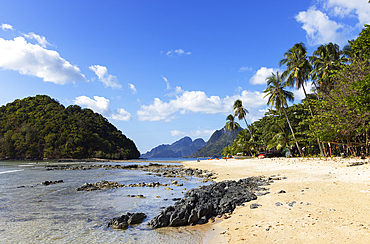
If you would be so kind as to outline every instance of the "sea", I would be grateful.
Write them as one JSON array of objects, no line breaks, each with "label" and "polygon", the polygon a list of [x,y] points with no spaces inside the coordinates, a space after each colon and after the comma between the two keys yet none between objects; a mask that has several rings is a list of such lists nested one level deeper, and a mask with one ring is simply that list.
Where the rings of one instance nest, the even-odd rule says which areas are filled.
[{"label": "sea", "polygon": [[[0,243],[172,243],[201,243],[203,232],[193,227],[171,227],[152,229],[148,226],[148,222],[160,213],[162,209],[174,204],[174,198],[182,198],[187,190],[211,183],[202,183],[201,179],[195,177],[179,178],[168,178],[152,175],[148,175],[146,171],[117,169],[113,170],[100,169],[82,170],[46,170],[45,166],[70,164],[75,165],[108,164],[113,165],[148,164],[148,162],[134,162],[122,163],[106,162],[102,163],[80,162],[53,162],[39,161],[38,163],[29,161],[0,161]],[[163,184],[176,180],[184,186],[169,186],[174,190],[165,190],[165,187],[127,187],[86,192],[75,190],[85,183],[95,183],[102,180],[116,181],[122,184],[159,182]],[[117,230],[107,227],[109,220],[128,213],[143,212],[148,216],[140,225],[132,226],[125,230]],[[42,186],[41,182],[63,180],[63,183]],[[140,195],[144,194],[145,198],[128,197],[128,195]],[[182,161],[190,159],[177,159],[178,162],[171,162],[171,164],[178,164]],[[163,158],[156,161],[165,164]]]}]

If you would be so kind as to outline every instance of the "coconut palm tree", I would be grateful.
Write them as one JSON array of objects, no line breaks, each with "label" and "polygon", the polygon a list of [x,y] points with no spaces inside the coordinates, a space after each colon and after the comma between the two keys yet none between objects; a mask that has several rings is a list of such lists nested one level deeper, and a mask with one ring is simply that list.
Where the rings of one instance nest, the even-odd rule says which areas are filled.
[{"label": "coconut palm tree", "polygon": [[254,139],[248,123],[247,124],[246,115],[249,113],[247,109],[243,107],[242,101],[238,99],[234,102],[233,108],[235,117],[237,117],[239,120],[244,119],[244,120],[246,124],[252,139],[254,142]]},{"label": "coconut palm tree", "polygon": [[287,85],[288,84],[284,81],[284,77],[277,72],[273,74],[266,79],[267,83],[267,88],[262,92],[266,94],[264,97],[265,97],[269,96],[267,104],[271,106],[271,108],[275,107],[276,110],[279,111],[283,110],[293,136],[296,145],[299,152],[300,156],[302,156],[301,148],[299,146],[289,119],[286,112],[287,103],[287,99],[292,102],[294,101],[294,94],[291,92],[284,89]]},{"label": "coconut palm tree", "polygon": [[309,58],[313,68],[310,75],[313,82],[316,88],[321,87],[321,89],[330,88],[331,84],[326,84],[327,87],[322,87],[324,78],[328,74],[330,70],[338,70],[341,65],[349,61],[350,60],[346,56],[348,52],[348,46],[344,51],[340,50],[339,45],[331,43],[319,46],[316,51],[314,51],[312,56]]},{"label": "coconut palm tree", "polygon": [[237,135],[236,131],[240,128],[240,125],[235,121],[235,117],[231,114],[229,114],[226,119],[227,121],[225,127],[226,125],[226,128],[232,131],[234,131],[235,135],[236,137]]},{"label": "coconut palm tree", "polygon": [[[307,57],[307,49],[303,43],[297,43],[291,48],[286,52],[284,54],[284,58],[279,62],[280,66],[285,65],[287,69],[283,72],[283,77],[287,77],[286,78],[287,85],[292,86],[296,85],[297,89],[302,88],[304,92],[306,100],[307,100],[309,109],[312,117],[313,117],[313,113],[307,95],[307,93],[304,86],[308,80],[312,69]],[[318,144],[320,149],[320,153],[324,156],[321,143],[317,137]]]}]

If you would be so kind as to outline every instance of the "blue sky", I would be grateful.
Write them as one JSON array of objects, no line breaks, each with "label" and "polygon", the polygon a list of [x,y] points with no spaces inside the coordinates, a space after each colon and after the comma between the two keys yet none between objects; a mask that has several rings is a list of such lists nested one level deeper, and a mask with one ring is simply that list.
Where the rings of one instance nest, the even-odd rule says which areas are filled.
[{"label": "blue sky", "polygon": [[[266,87],[265,79],[272,71],[285,70],[278,65],[284,53],[296,43],[301,42],[305,43],[310,54],[321,44],[333,42],[343,47],[348,40],[356,38],[365,24],[370,24],[370,5],[367,0],[265,1],[100,1],[28,1],[12,0],[2,2],[0,8],[0,106],[17,99],[43,94],[53,97],[66,106],[74,104],[89,108],[102,114],[137,145],[142,154],[161,144],[170,144],[185,136],[207,140],[214,131],[223,127],[236,99],[241,99],[250,113],[246,120],[252,122],[262,117],[267,108],[262,92]],[[297,103],[303,98],[302,92],[294,90]]]}]

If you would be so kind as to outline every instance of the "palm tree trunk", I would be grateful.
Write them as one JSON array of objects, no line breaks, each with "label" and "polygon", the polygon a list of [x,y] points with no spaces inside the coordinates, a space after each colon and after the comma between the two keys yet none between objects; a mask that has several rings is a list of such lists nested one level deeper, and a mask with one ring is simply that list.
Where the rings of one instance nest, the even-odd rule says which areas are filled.
[{"label": "palm tree trunk", "polygon": [[294,139],[295,141],[295,143],[298,149],[300,156],[302,156],[302,152],[300,146],[299,146],[297,141],[293,130],[291,124],[287,115],[285,107],[283,107],[284,112],[288,123]]},{"label": "palm tree trunk", "polygon": [[251,132],[249,125],[246,120],[244,116],[244,118],[245,122],[247,126],[247,127],[252,139],[253,142],[254,140],[254,138]]},{"label": "palm tree trunk", "polygon": [[[306,91],[304,87],[304,85],[302,85],[303,90],[305,95],[305,97],[307,101],[310,112],[312,117],[314,116],[312,110],[311,106],[310,105],[309,99],[308,99]],[[319,146],[320,152],[320,154],[324,157],[325,155],[323,151],[323,149],[320,141],[318,137],[317,136],[317,141]]]}]

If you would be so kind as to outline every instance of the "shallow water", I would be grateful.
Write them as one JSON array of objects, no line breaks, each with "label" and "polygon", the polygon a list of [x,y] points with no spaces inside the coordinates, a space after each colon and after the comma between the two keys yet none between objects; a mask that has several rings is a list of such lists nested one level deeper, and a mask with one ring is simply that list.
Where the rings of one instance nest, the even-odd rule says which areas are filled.
[{"label": "shallow water", "polygon": [[[182,188],[190,189],[204,184],[197,178],[190,177],[186,180],[175,178],[178,182],[185,186],[170,186],[175,190],[171,191],[164,190],[165,187],[152,188],[148,187],[129,187],[87,192],[75,190],[86,182],[93,183],[103,180],[114,181],[124,184],[138,183],[143,182],[147,183],[151,182],[170,183],[174,178],[169,178],[147,175],[148,172],[136,170],[107,170],[103,169],[83,170],[56,170],[46,171],[44,166],[58,164],[54,162],[13,162],[0,162],[0,243],[136,243],[200,243],[202,232],[185,227],[173,228],[150,229],[146,223],[160,213],[161,208],[174,204],[173,198],[181,198],[186,191]],[[148,216],[143,223],[136,226],[130,227],[126,230],[115,230],[106,227],[109,219],[119,216],[128,212],[143,212]],[[40,182],[62,180],[63,183],[45,186]],[[145,195],[145,199],[127,197],[127,195],[137,195],[139,194]]]}]

